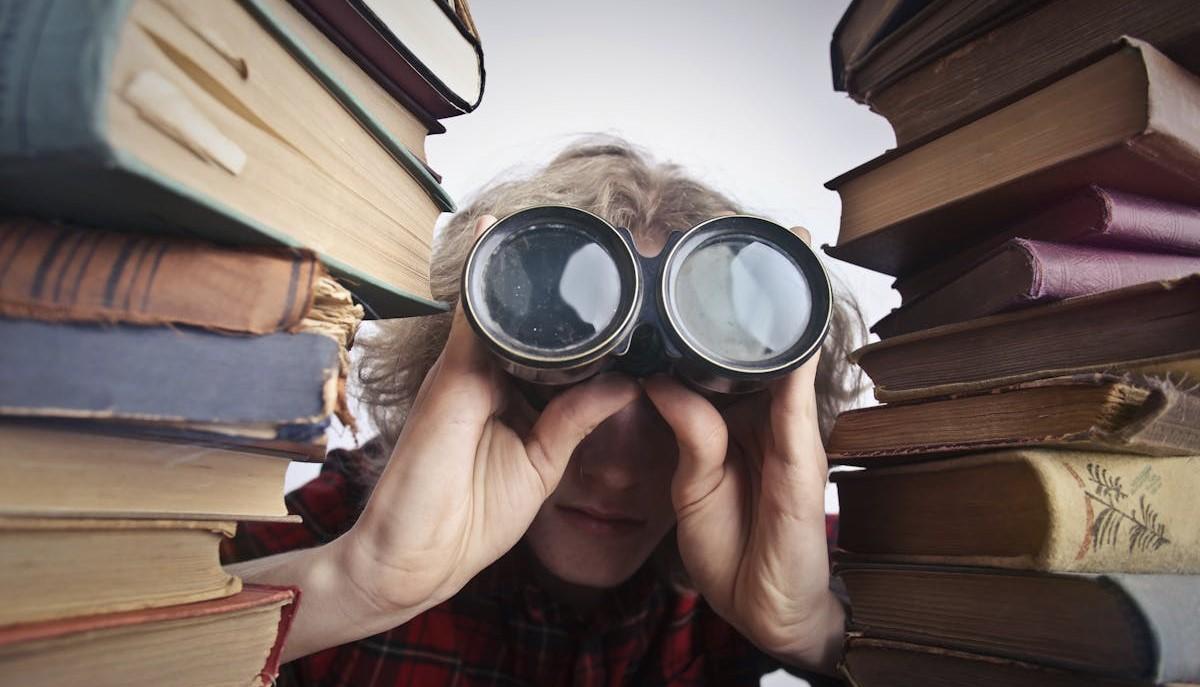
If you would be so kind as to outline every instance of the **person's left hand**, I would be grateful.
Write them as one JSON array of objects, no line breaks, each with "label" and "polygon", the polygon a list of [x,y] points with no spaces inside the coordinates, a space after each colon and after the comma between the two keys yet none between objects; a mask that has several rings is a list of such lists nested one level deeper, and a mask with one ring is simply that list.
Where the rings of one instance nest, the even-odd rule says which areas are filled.
[{"label": "person's left hand", "polygon": [[845,610],[830,589],[824,506],[827,463],[820,437],[814,383],[818,355],[792,373],[772,383],[765,391],[747,396],[718,411],[707,399],[667,376],[650,377],[644,384],[647,394],[676,436],[680,456],[670,490],[676,514],[679,551],[691,580],[713,609],[765,652],[793,665],[832,673],[841,652]]}]

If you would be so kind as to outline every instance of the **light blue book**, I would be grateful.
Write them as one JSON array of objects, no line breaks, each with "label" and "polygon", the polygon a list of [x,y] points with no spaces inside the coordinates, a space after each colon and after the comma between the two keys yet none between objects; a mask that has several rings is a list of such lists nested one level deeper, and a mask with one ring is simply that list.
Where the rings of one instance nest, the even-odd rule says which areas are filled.
[{"label": "light blue book", "polygon": [[436,215],[455,206],[426,166],[381,125],[270,9],[278,0],[0,0],[0,213],[30,215],[125,231],[171,232],[232,244],[278,244],[313,248],[376,317],[397,317],[444,310],[428,294],[428,258]]}]

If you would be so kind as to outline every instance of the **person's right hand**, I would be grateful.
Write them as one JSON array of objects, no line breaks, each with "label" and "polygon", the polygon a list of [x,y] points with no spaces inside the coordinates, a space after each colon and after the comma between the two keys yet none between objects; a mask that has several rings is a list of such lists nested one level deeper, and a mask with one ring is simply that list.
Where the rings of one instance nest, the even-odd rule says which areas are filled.
[{"label": "person's right hand", "polygon": [[[514,404],[524,404],[466,322],[461,306],[456,310],[447,345],[424,381],[387,466],[357,524],[336,543],[343,573],[364,602],[386,618],[403,620],[452,596],[479,572],[516,544],[557,484],[576,446],[599,424],[637,398],[642,391],[633,379],[617,375],[602,375],[558,394],[535,419],[525,406],[523,413],[514,413]],[[477,234],[496,220],[488,215],[477,224]],[[505,420],[515,415],[529,418],[527,422]]]}]

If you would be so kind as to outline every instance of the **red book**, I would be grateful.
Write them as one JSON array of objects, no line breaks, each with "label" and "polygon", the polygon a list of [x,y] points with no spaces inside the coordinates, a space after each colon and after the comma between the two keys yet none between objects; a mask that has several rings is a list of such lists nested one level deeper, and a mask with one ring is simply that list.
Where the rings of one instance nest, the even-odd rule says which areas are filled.
[{"label": "red book", "polygon": [[86,684],[93,686],[160,685],[208,687],[219,685],[273,684],[279,670],[281,650],[299,600],[299,590],[246,584],[242,592],[226,598],[161,608],[81,617],[0,628],[0,683],[29,687]]},{"label": "red book", "polygon": [[874,325],[871,330],[883,338],[1026,307],[1035,304],[1094,294],[1152,281],[1173,279],[1200,272],[1200,256],[1167,255],[1020,239],[1013,239],[948,284],[894,310]]},{"label": "red book", "polygon": [[1150,253],[1200,255],[1200,208],[1092,185],[1018,221],[1007,230],[925,270],[897,279],[892,286],[900,292],[905,304],[948,283],[979,263],[1011,239],[1019,238],[1111,248]]}]

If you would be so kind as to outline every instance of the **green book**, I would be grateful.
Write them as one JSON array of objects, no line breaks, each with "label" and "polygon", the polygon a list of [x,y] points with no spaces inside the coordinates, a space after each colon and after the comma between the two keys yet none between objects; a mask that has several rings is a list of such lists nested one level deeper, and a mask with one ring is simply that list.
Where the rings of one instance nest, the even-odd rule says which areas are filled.
[{"label": "green book", "polygon": [[427,314],[445,308],[430,298],[428,270],[434,225],[440,212],[453,210],[453,203],[428,168],[385,128],[314,55],[287,23],[300,15],[274,11],[283,0],[197,3],[184,0],[0,0],[0,213],[31,215],[120,230],[179,233],[230,244],[280,244],[313,249],[377,317]]}]

